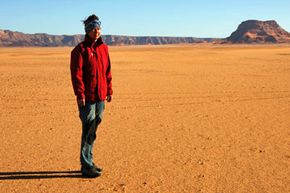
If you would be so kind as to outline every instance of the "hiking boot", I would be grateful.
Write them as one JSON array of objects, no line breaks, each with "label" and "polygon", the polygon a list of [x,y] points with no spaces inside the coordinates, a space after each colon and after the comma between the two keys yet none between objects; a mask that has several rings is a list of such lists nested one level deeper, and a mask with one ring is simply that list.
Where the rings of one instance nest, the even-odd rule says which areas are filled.
[{"label": "hiking boot", "polygon": [[100,173],[95,167],[85,166],[83,165],[81,168],[81,172],[84,177],[93,178],[97,177],[101,175],[101,171]]},{"label": "hiking boot", "polygon": [[100,168],[93,163],[93,168],[100,173],[102,172],[102,168]]}]

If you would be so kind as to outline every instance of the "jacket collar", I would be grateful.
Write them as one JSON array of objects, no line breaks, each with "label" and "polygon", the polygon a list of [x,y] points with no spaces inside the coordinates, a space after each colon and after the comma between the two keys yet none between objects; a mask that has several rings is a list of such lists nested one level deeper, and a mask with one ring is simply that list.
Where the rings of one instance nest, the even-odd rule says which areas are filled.
[{"label": "jacket collar", "polygon": [[95,41],[91,40],[91,38],[87,35],[85,35],[85,40],[84,40],[86,44],[87,44],[91,47],[96,46],[96,47],[102,44],[103,44],[103,42],[102,37],[100,37]]}]

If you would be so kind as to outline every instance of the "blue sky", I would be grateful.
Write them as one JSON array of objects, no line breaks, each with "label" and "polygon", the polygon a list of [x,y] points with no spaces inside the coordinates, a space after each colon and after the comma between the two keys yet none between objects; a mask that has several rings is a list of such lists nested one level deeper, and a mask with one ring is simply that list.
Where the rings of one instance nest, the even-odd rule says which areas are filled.
[{"label": "blue sky", "polygon": [[0,29],[7,29],[29,33],[70,34],[80,34],[84,33],[83,26],[81,22],[85,17],[93,13],[99,16],[102,23],[102,28],[103,34],[147,36],[182,36],[205,37],[227,37],[234,31],[241,22],[249,19],[268,20],[276,20],[282,28],[290,32],[290,0],[223,0],[120,0],[0,0]]}]

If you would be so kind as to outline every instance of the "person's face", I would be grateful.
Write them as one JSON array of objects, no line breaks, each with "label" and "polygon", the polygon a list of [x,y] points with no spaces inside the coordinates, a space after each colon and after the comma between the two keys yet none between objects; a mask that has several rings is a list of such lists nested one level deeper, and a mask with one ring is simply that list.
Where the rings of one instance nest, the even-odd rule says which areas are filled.
[{"label": "person's face", "polygon": [[92,30],[88,33],[89,37],[93,40],[97,40],[101,35],[101,28],[97,27],[96,28]]}]

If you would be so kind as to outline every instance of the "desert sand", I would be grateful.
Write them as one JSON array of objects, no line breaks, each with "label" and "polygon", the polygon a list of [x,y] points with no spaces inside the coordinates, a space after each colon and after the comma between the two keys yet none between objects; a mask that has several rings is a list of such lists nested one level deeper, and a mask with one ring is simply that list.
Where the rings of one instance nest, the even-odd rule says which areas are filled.
[{"label": "desert sand", "polygon": [[81,125],[71,83],[69,65],[71,48],[0,48],[0,138],[1,144],[0,157],[0,193],[20,193],[42,192],[67,193],[117,192],[138,193],[283,193],[290,192],[290,47],[286,45],[280,46],[270,45],[254,46],[212,45],[172,45],[170,46],[132,46],[110,47],[112,66],[114,97],[111,103],[107,103],[103,121],[98,129],[94,153],[95,163],[103,168],[103,175],[92,180],[80,177],[79,154],[81,130]]}]

